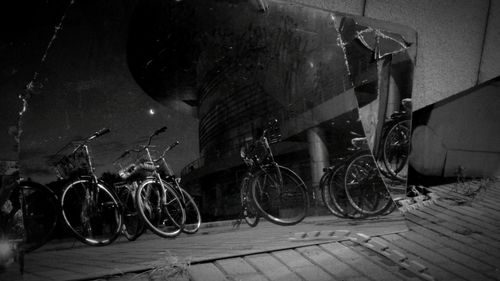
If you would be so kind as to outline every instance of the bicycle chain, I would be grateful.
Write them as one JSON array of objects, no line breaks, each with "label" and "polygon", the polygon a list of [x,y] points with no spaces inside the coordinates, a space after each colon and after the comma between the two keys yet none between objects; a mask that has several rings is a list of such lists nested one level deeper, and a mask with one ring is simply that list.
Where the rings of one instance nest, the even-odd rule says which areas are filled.
[{"label": "bicycle chain", "polygon": [[348,240],[358,244],[368,249],[376,252],[391,260],[401,267],[413,273],[417,276],[424,280],[431,281],[436,281],[434,277],[427,273],[428,268],[420,262],[414,260],[410,260],[404,253],[394,249],[390,249],[389,245],[377,241],[373,241],[370,236],[360,233],[352,233],[347,230],[336,230],[334,231],[323,231],[301,232],[295,233],[294,237],[289,238],[289,240],[298,242],[303,241],[332,240]]}]

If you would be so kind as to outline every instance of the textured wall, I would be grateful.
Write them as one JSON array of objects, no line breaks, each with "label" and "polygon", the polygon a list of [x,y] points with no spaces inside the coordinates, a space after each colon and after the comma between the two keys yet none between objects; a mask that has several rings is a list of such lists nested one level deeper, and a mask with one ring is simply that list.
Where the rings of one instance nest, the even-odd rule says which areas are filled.
[{"label": "textured wall", "polygon": [[[500,0],[446,0],[442,1],[428,0],[358,0],[354,1],[314,0],[288,0],[292,2],[353,14],[360,15],[407,25],[417,30],[419,37],[417,64],[414,87],[414,109],[418,109],[443,99],[476,85],[480,66],[481,70],[478,82],[483,82],[500,75],[500,52],[498,47],[500,43],[500,17],[494,17],[500,13]],[[489,20],[485,37],[488,8],[490,2]],[[481,61],[481,52],[483,56]]]},{"label": "textured wall", "polygon": [[466,168],[466,175],[471,176],[500,175],[500,132],[498,128],[498,120],[500,120],[500,97],[498,90],[500,79],[496,79],[496,81],[480,87],[471,92],[466,92],[437,104],[435,108],[417,112],[414,116],[418,119],[426,116],[428,120],[426,125],[418,126],[413,133],[412,144],[412,153],[410,160],[413,167],[419,172],[426,175],[445,176],[452,176],[459,166]]},{"label": "textured wall", "polygon": [[481,69],[479,78],[479,82],[483,82],[498,76],[500,75],[500,31],[500,17],[497,15],[500,15],[500,0],[491,0],[491,4],[489,16],[488,20],[487,31],[484,46],[483,55],[481,63]]},{"label": "textured wall", "polygon": [[362,15],[364,6],[365,0],[289,0],[286,2],[299,3],[307,6],[318,7],[324,9],[336,11],[356,15]]},{"label": "textured wall", "polygon": [[373,17],[407,25],[416,29],[419,34],[417,64],[413,95],[416,109],[443,99],[475,85],[479,66],[489,0],[472,1],[468,0],[446,0],[442,1],[426,0],[368,0],[365,15],[369,17]]}]

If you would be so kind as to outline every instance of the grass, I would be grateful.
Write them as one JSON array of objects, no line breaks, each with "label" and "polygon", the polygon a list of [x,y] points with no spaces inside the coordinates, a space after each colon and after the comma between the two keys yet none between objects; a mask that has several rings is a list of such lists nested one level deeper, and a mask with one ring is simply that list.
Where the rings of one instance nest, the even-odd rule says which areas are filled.
[{"label": "grass", "polygon": [[137,275],[130,280],[136,280],[138,279],[143,280],[147,278],[146,280],[189,280],[189,275],[188,270],[191,264],[191,259],[181,260],[177,257],[172,255],[168,250],[165,257],[151,264],[152,269],[146,272]]}]

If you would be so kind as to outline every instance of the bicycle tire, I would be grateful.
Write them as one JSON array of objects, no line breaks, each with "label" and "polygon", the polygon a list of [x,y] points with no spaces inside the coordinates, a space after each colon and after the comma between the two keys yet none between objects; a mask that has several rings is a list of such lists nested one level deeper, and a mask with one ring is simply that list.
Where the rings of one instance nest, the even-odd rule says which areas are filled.
[{"label": "bicycle tire", "polygon": [[[272,223],[285,226],[294,225],[302,221],[307,214],[309,203],[307,191],[304,183],[300,177],[288,168],[277,165],[269,165],[256,173],[251,182],[251,194],[255,205],[261,215]],[[286,189],[286,193],[278,189]]]},{"label": "bicycle tire", "polygon": [[332,171],[331,176],[327,184],[330,203],[341,213],[344,218],[355,219],[364,219],[367,215],[362,213],[358,211],[352,206],[347,197],[345,190],[345,185],[344,181],[346,168],[346,164],[341,164]]},{"label": "bicycle tire", "polygon": [[56,195],[47,186],[31,181],[22,181],[16,188],[17,191],[13,191],[14,196],[21,195],[24,201],[22,209],[23,221],[26,236],[23,248],[25,252],[31,252],[41,247],[51,238],[57,223],[60,210]]},{"label": "bicycle tire", "polygon": [[182,230],[182,232],[189,234],[194,234],[199,230],[201,223],[201,215],[198,206],[193,198],[186,190],[179,186],[179,189],[181,193],[181,198],[183,202],[183,206],[185,213],[186,218]]},{"label": "bicycle tire", "polygon": [[404,170],[407,165],[409,155],[410,141],[410,120],[402,120],[393,124],[385,136],[383,144],[383,161],[385,169],[384,170],[394,179],[402,181],[406,180],[406,174],[401,175],[400,172]]},{"label": "bicycle tire", "polygon": [[[111,244],[118,237],[121,232],[122,226],[122,212],[119,200],[112,190],[101,182],[95,183],[97,187],[95,195],[90,194],[92,182],[88,179],[77,179],[66,186],[63,190],[61,198],[61,208],[65,224],[79,241],[91,246],[103,246]],[[93,198],[97,198],[97,202],[88,201]]]},{"label": "bicycle tire", "polygon": [[127,187],[123,187],[118,190],[117,193],[122,205],[122,212],[123,223],[122,234],[130,241],[134,241],[144,233],[146,228],[144,222],[138,213],[136,206],[135,194],[132,190]]},{"label": "bicycle tire", "polygon": [[[185,212],[181,200],[171,186],[167,183],[163,181],[163,185],[155,179],[151,178],[142,182],[136,192],[136,205],[139,214],[148,229],[157,235],[164,238],[173,238],[180,234],[186,218]],[[161,198],[165,192],[165,206],[162,207]]]},{"label": "bicycle tire", "polygon": [[251,227],[255,227],[258,225],[260,218],[258,212],[253,204],[248,186],[250,179],[249,177],[244,177],[241,184],[240,193],[240,200],[242,207],[243,217],[246,223]]},{"label": "bicycle tire", "polygon": [[363,153],[365,154],[356,155],[348,162],[345,175],[345,191],[350,204],[359,212],[367,215],[374,216],[383,212],[392,203],[392,199],[379,173],[377,166],[373,157],[369,152]]},{"label": "bicycle tire", "polygon": [[331,196],[329,185],[331,179],[334,174],[334,171],[337,168],[333,168],[335,169],[333,170],[329,170],[322,175],[324,176],[321,177],[319,185],[320,187],[322,199],[325,205],[332,214],[338,217],[345,218],[345,214],[341,212],[333,202],[333,198]]}]

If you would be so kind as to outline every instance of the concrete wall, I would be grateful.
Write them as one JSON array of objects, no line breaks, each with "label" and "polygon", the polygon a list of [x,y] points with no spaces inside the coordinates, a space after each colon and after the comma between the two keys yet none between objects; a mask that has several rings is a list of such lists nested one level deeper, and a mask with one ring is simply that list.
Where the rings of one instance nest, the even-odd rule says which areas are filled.
[{"label": "concrete wall", "polygon": [[488,19],[487,28],[484,44],[483,54],[482,58],[479,78],[479,82],[484,82],[500,75],[500,31],[500,17],[497,15],[500,15],[500,0],[491,0],[491,4],[490,11]]},{"label": "concrete wall", "polygon": [[[476,85],[478,81],[482,82],[500,75],[500,51],[498,47],[500,43],[500,18],[493,15],[500,13],[500,1],[496,0],[367,0],[346,1],[325,0],[289,0],[289,1],[332,10],[375,18],[402,24],[416,29],[419,35],[415,76],[413,88],[414,110],[418,109],[453,95]],[[481,74],[478,79],[479,68]]]},{"label": "concrete wall", "polygon": [[465,176],[500,176],[500,130],[498,130],[498,122],[500,118],[500,96],[499,92],[500,86],[500,78],[491,82],[438,103],[432,108],[427,108],[415,113],[413,117],[420,120],[427,119],[425,123],[416,127],[413,133],[413,147],[410,162],[417,171],[425,175],[453,177],[461,165],[465,170]]}]

